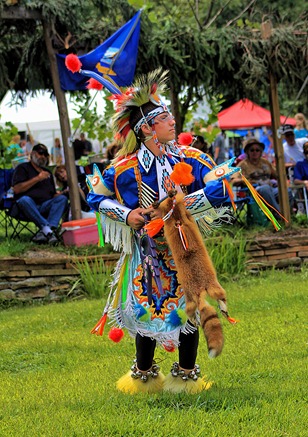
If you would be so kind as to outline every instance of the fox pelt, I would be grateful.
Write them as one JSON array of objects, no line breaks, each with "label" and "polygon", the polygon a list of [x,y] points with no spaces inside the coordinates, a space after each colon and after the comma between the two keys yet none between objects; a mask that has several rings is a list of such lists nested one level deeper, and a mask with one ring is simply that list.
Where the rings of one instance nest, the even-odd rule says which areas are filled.
[{"label": "fox pelt", "polygon": [[[200,322],[208,345],[209,356],[214,357],[218,356],[222,350],[224,341],[222,327],[216,311],[206,300],[207,295],[216,300],[221,300],[226,303],[226,292],[218,282],[215,269],[209,256],[197,225],[192,216],[185,207],[183,200],[183,194],[176,194],[176,202],[172,215],[164,222],[164,234],[173,256],[177,270],[179,280],[185,294],[186,312],[189,318],[193,320],[197,309],[200,314]],[[169,212],[172,207],[173,202],[171,198],[168,198],[159,205],[159,209],[164,217]],[[179,225],[187,243],[186,249],[185,249],[180,235]]]}]

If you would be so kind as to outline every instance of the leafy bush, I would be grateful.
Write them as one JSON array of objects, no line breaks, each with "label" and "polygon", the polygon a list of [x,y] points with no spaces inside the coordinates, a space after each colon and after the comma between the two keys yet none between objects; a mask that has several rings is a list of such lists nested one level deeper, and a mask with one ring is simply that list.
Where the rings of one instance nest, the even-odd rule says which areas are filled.
[{"label": "leafy bush", "polygon": [[18,134],[18,129],[10,122],[6,122],[4,126],[0,126],[0,166],[3,168],[11,167],[11,162],[17,155],[17,151],[15,150],[8,150],[7,148],[10,143],[11,140],[14,135]]},{"label": "leafy bush", "polygon": [[218,275],[227,277],[241,274],[245,271],[246,261],[246,245],[247,241],[242,232],[238,231],[235,235],[230,235],[226,234],[222,236],[210,238],[205,241],[206,247],[216,269]]},{"label": "leafy bush", "polygon": [[106,264],[102,258],[95,258],[93,261],[86,258],[84,260],[76,262],[76,267],[79,273],[80,277],[74,284],[69,294],[75,293],[76,289],[81,291],[85,296],[92,298],[101,298],[107,294],[109,284],[111,280],[112,267]]}]

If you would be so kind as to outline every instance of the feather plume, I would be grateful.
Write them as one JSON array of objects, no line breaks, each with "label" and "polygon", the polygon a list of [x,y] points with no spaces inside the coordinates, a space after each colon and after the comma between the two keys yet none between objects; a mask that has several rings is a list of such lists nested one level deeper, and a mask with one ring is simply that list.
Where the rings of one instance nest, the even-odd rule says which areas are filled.
[{"label": "feather plume", "polygon": [[97,79],[91,78],[90,79],[87,84],[86,88],[88,89],[92,89],[101,90],[103,87],[103,85],[96,80]]},{"label": "feather plume", "polygon": [[125,155],[131,153],[136,149],[137,143],[136,137],[129,124],[129,120],[131,112],[134,108],[142,106],[146,103],[151,102],[158,106],[162,106],[159,95],[166,90],[166,84],[168,76],[168,71],[162,72],[161,67],[148,74],[140,76],[135,82],[132,87],[129,87],[125,92],[120,95],[113,95],[110,99],[115,101],[116,111],[112,121],[114,133],[120,140],[122,144],[121,155]]}]

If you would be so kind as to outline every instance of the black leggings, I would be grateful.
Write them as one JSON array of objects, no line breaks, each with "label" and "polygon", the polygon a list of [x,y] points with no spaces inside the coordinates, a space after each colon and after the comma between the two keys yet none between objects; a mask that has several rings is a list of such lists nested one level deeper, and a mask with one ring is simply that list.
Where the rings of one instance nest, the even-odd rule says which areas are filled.
[{"label": "black leggings", "polygon": [[[180,333],[179,339],[180,343],[179,348],[179,364],[181,368],[188,369],[193,369],[195,365],[199,340],[199,333],[197,329],[192,333],[186,334]],[[138,369],[144,371],[150,369],[153,363],[154,354],[156,345],[156,341],[148,337],[144,337],[138,334],[137,333],[135,342],[136,346],[136,353],[137,365]]]}]

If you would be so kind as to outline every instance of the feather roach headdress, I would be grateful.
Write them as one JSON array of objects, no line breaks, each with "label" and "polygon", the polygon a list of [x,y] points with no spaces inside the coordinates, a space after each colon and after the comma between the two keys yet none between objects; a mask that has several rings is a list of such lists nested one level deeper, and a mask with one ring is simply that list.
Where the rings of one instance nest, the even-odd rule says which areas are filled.
[{"label": "feather roach headdress", "polygon": [[115,100],[116,112],[113,118],[113,128],[116,140],[121,144],[121,154],[125,155],[131,153],[137,148],[140,129],[143,124],[149,124],[158,114],[169,111],[166,106],[161,100],[160,95],[166,90],[166,86],[168,71],[163,71],[158,69],[148,74],[140,76],[135,82],[132,87],[127,88],[122,94],[114,94],[110,99]]}]

